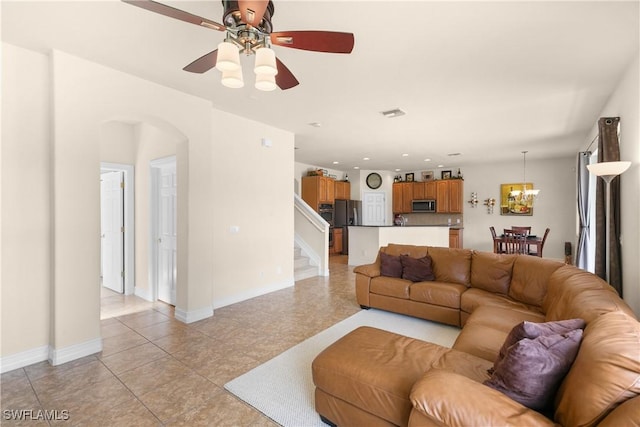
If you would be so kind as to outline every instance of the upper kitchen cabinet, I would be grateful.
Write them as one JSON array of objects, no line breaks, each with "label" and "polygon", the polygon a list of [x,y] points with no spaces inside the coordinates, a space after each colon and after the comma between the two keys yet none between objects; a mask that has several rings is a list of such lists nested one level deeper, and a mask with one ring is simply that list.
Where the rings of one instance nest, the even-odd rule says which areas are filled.
[{"label": "upper kitchen cabinet", "polygon": [[400,183],[394,183],[392,189],[393,209],[393,213],[395,214],[412,213],[412,202],[414,198],[413,191],[413,182],[402,182]]},{"label": "upper kitchen cabinet", "polygon": [[323,176],[307,176],[302,178],[302,199],[313,208],[317,210],[319,204],[324,203],[333,204],[335,199],[335,189],[334,185],[335,179]]},{"label": "upper kitchen cabinet", "polygon": [[425,182],[413,182],[413,200],[436,200],[436,181],[427,181]]},{"label": "upper kitchen cabinet", "polygon": [[334,185],[335,191],[335,199],[340,199],[349,200],[350,198],[351,191],[350,182],[346,181],[335,181]]},{"label": "upper kitchen cabinet", "polygon": [[450,180],[444,180],[436,181],[436,213],[462,213],[462,205],[463,183],[464,181],[460,179],[454,179]]}]

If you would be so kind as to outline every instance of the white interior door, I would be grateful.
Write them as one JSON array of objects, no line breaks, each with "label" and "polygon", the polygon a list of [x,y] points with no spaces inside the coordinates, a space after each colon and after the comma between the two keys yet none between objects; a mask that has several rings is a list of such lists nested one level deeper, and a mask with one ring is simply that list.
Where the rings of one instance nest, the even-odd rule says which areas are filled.
[{"label": "white interior door", "polygon": [[363,195],[362,207],[363,211],[362,219],[363,225],[380,226],[385,225],[385,219],[386,221],[385,212],[386,207],[385,204],[385,193],[379,192],[365,192]]},{"label": "white interior door", "polygon": [[124,293],[124,231],[123,174],[120,170],[116,172],[109,172],[101,174],[101,253],[102,285],[118,293]]},{"label": "white interior door", "polygon": [[158,299],[175,306],[176,296],[177,258],[177,185],[176,164],[173,162],[159,166],[158,185],[158,260],[157,264],[158,292]]}]

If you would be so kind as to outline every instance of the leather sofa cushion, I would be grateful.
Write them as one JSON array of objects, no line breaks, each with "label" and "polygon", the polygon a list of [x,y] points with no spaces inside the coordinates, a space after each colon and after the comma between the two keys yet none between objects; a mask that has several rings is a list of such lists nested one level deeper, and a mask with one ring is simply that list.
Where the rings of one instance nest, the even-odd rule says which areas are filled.
[{"label": "leather sofa cushion", "polygon": [[399,278],[402,277],[403,271],[403,267],[401,262],[400,257],[387,254],[383,252],[379,252],[380,262],[380,274],[383,276]]},{"label": "leather sofa cushion", "polygon": [[471,273],[471,286],[491,292],[507,295],[508,293],[512,275],[513,265],[517,255],[497,254],[486,252],[474,252],[472,256]]},{"label": "leather sofa cushion", "polygon": [[521,255],[516,257],[514,264],[513,273],[508,295],[512,298],[526,304],[541,307],[547,291],[547,285],[553,272],[564,265],[563,263],[548,259],[543,259],[526,255]]},{"label": "leather sofa cushion", "polygon": [[571,266],[566,266],[557,270],[550,278],[547,295],[544,300],[543,305],[548,321],[572,318],[582,318],[588,323],[602,314],[614,311],[623,311],[631,317],[635,318],[633,311],[618,296],[616,291],[603,280],[592,274]]},{"label": "leather sofa cushion", "polygon": [[445,347],[370,327],[360,327],[338,340],[318,355],[312,363],[312,372],[314,385],[326,393],[364,410],[396,425],[407,425],[412,407],[409,397],[412,385],[446,353],[452,350]]},{"label": "leather sofa cushion", "polygon": [[409,288],[412,282],[401,278],[397,278],[382,276],[371,278],[370,292],[376,294],[394,297],[404,299],[409,299]]},{"label": "leather sofa cushion", "polygon": [[579,351],[573,366],[565,378],[556,397],[555,421],[562,425],[592,426],[600,422],[610,411],[623,402],[640,394],[640,323],[620,311],[603,314],[587,324]]},{"label": "leather sofa cushion", "polygon": [[421,258],[416,258],[406,255],[401,255],[400,260],[402,267],[402,278],[413,282],[430,281],[435,279],[432,268],[432,258],[428,255]]},{"label": "leather sofa cushion", "polygon": [[530,306],[521,302],[516,301],[505,295],[497,294],[476,288],[471,288],[462,294],[461,301],[461,310],[468,313],[473,313],[478,308],[482,306],[488,305],[506,308],[511,310],[515,310],[527,312],[533,311],[540,312],[539,307]]},{"label": "leather sofa cushion", "polygon": [[513,310],[509,308],[488,305],[479,307],[469,318],[461,332],[458,336],[452,348],[458,350],[474,355],[493,363],[497,360],[499,351],[510,331],[518,324],[524,321],[536,322],[540,322],[544,321],[544,316],[539,313],[523,310]]},{"label": "leather sofa cushion", "polygon": [[428,254],[428,247],[426,246],[407,245],[390,243],[386,247],[382,247],[380,251],[393,256],[408,255],[414,258],[422,258]]},{"label": "leather sofa cushion", "polygon": [[468,289],[466,286],[434,281],[428,281],[426,282],[416,282],[411,285],[409,291],[409,298],[413,301],[422,302],[452,308],[459,309],[461,294]]},{"label": "leather sofa cushion", "polygon": [[471,275],[471,263],[472,251],[467,249],[461,249],[434,247],[429,247],[429,253],[433,262],[433,268],[435,275],[435,280],[442,282],[447,282],[469,286]]}]

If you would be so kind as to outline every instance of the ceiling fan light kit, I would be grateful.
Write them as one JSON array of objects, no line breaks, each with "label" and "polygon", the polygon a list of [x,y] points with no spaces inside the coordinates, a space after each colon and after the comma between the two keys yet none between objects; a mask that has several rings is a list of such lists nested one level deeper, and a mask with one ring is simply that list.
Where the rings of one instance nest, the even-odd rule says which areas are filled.
[{"label": "ceiling fan light kit", "polygon": [[160,14],[209,29],[226,32],[226,40],[219,44],[217,49],[206,54],[184,67],[185,72],[204,73],[214,67],[223,73],[221,82],[225,87],[238,88],[243,87],[242,73],[237,73],[241,68],[239,57],[239,52],[256,55],[255,67],[256,79],[255,88],[269,92],[279,86],[282,90],[290,89],[300,83],[284,64],[276,58],[275,52],[270,48],[272,44],[284,47],[320,52],[350,54],[354,45],[354,35],[350,33],[308,30],[299,31],[273,32],[271,20],[274,14],[274,7],[271,0],[221,0],[224,8],[223,19],[224,25],[152,0],[121,0],[124,2]]},{"label": "ceiling fan light kit", "polygon": [[218,53],[215,68],[222,72],[229,71],[234,71],[240,69],[239,49],[238,46],[233,43],[226,41],[222,41],[218,46]]}]

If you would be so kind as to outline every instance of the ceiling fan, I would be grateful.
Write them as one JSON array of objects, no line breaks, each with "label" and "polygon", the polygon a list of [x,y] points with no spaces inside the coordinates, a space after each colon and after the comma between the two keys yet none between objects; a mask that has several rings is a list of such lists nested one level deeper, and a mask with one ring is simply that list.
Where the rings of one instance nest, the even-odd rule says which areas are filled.
[{"label": "ceiling fan", "polygon": [[299,84],[298,80],[282,62],[276,58],[271,45],[328,53],[351,53],[354,45],[354,35],[350,33],[311,30],[272,32],[271,19],[275,13],[272,0],[222,0],[224,11],[222,24],[152,0],[121,0],[124,2],[160,14],[196,25],[226,33],[225,40],[219,44],[218,48],[204,55],[183,68],[186,72],[203,73],[215,67],[222,72],[222,84],[229,87],[240,87],[244,85],[239,59],[239,53],[256,54],[256,88],[263,90],[273,90],[276,86],[283,90],[289,89]]}]

